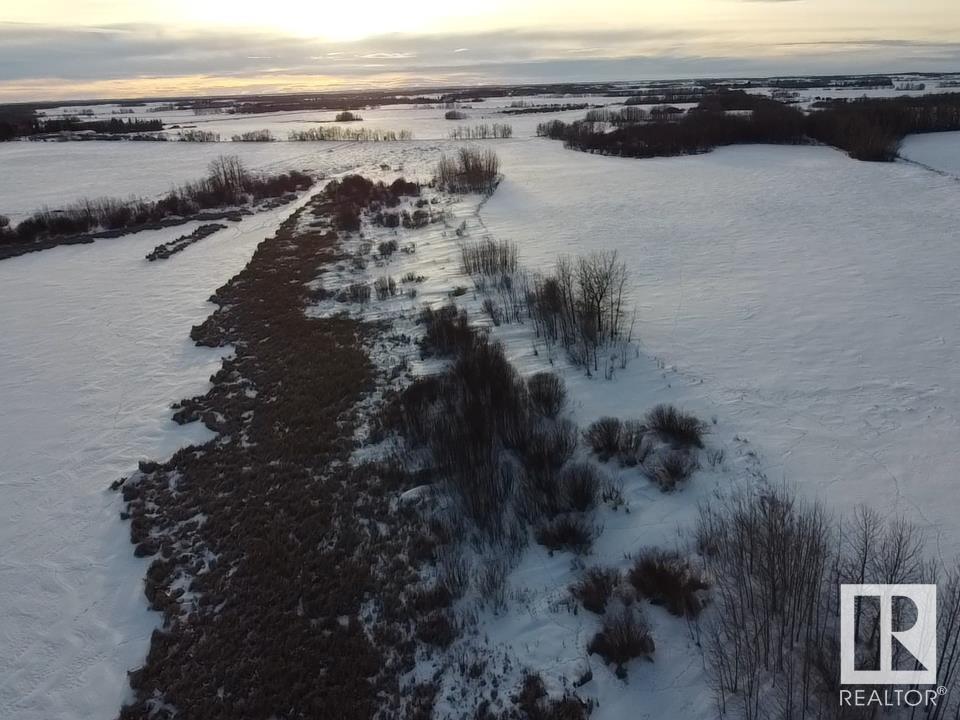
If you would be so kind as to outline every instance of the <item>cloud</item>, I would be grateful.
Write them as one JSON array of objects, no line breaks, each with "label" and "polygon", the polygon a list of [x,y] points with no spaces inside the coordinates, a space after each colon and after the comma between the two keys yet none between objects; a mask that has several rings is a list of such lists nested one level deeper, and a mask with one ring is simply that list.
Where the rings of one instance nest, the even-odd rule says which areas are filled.
[{"label": "cloud", "polygon": [[609,80],[911,70],[943,70],[960,65],[960,43],[927,43],[894,38],[791,42],[745,43],[737,33],[698,34],[687,29],[668,30],[516,31],[422,35],[396,34],[340,43],[272,33],[229,31],[185,31],[152,25],[121,25],[80,28],[65,28],[0,22],[0,97],[11,99],[141,95],[255,92],[370,86],[376,84],[428,86],[459,84]]}]

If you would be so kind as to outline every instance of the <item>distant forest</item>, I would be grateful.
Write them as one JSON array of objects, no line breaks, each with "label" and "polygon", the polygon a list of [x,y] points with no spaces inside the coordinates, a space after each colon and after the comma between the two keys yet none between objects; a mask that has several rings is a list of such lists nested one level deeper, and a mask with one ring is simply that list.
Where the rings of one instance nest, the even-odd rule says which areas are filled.
[{"label": "distant forest", "polygon": [[649,157],[704,153],[718,146],[751,143],[797,144],[817,141],[845,150],[855,159],[871,161],[891,161],[897,157],[900,143],[907,134],[960,130],[960,94],[953,93],[908,97],[820,101],[809,114],[766,97],[737,90],[719,92],[706,97],[694,108],[683,114],[663,111],[644,117],[635,110],[590,117],[569,123],[556,120],[538,125],[538,135],[564,141],[567,147],[587,152],[632,157]]},{"label": "distant forest", "polygon": [[90,120],[72,116],[49,118],[38,117],[32,108],[26,107],[9,106],[0,108],[0,141],[66,131],[91,131],[99,133],[122,134],[163,131],[163,122],[159,119],[144,120],[132,118],[112,118],[105,120]]}]

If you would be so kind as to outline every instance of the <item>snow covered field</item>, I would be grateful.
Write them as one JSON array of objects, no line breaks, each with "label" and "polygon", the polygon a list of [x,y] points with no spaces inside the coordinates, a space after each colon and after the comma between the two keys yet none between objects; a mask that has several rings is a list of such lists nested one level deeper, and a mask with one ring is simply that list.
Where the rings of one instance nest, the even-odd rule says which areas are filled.
[{"label": "snow covered field", "polygon": [[900,153],[903,158],[949,174],[960,180],[960,132],[944,132],[908,136],[903,142]]},{"label": "snow covered field", "polygon": [[529,144],[503,156],[505,180],[481,214],[493,235],[518,241],[526,262],[536,267],[551,262],[558,253],[579,253],[592,248],[617,249],[632,268],[640,338],[646,351],[679,370],[699,396],[762,450],[768,477],[794,483],[840,510],[865,502],[886,513],[902,513],[930,528],[946,558],[960,553],[960,532],[951,498],[960,457],[956,440],[960,431],[960,316],[956,277],[960,264],[955,228],[960,218],[960,189],[955,181],[909,164],[858,163],[829,148],[759,146],[722,149],[703,156],[635,161],[572,153],[555,144]]},{"label": "snow covered field", "polygon": [[210,314],[209,294],[245,265],[257,243],[269,235],[292,208],[288,206],[242,220],[163,262],[148,263],[143,256],[157,244],[190,231],[195,224],[26,255],[0,263],[4,313],[0,313],[0,430],[3,460],[0,472],[0,717],[12,720],[65,720],[114,717],[127,693],[127,671],[140,665],[160,616],[148,611],[141,584],[148,563],[134,558],[129,541],[129,525],[119,519],[120,497],[108,489],[110,483],[132,472],[140,459],[164,459],[180,446],[206,440],[211,434],[198,424],[178,427],[170,419],[170,403],[205,391],[208,377],[219,367],[221,353],[195,347],[188,337],[189,329]]},{"label": "snow covered field", "polygon": [[[453,208],[473,235],[518,241],[523,265],[546,269],[559,254],[616,249],[629,264],[643,354],[612,382],[566,371],[574,419],[583,426],[600,415],[640,416],[655,402],[670,401],[716,423],[709,442],[727,450],[728,466],[698,473],[690,489],[669,496],[642,484],[628,488],[631,514],[607,512],[596,555],[614,561],[645,543],[670,547],[694,516],[696,502],[753,471],[792,483],[840,512],[865,501],[885,514],[903,513],[928,528],[946,560],[960,553],[960,530],[952,497],[960,453],[960,291],[956,289],[960,186],[954,179],[908,163],[859,163],[830,148],[757,146],[721,149],[703,156],[638,160],[608,158],[565,150],[560,143],[533,138],[530,127],[552,116],[498,117],[514,125],[516,140],[482,143],[498,150],[505,179],[483,208]],[[245,219],[162,263],[145,263],[146,251],[193,228],[182,227],[38,253],[0,263],[3,313],[0,317],[0,439],[0,717],[30,720],[111,717],[126,694],[126,671],[140,664],[158,616],[147,612],[140,583],[147,563],[134,559],[117,497],[105,488],[145,458],[166,458],[176,447],[208,437],[201,427],[176,428],[170,421],[169,403],[202,391],[220,356],[190,343],[188,329],[210,313],[209,294],[244,265],[256,244],[293,210],[287,207]],[[392,107],[368,113],[370,126],[410,130],[427,141],[379,144],[325,143],[222,144],[97,142],[0,144],[0,211],[16,219],[43,205],[60,205],[83,196],[154,195],[204,174],[208,161],[225,152],[237,153],[253,169],[404,175],[426,180],[439,154],[460,144],[438,139],[459,122],[442,121],[442,111]],[[595,618],[555,611],[573,576],[569,558],[533,546],[509,579],[523,598],[520,612],[480,618],[487,642],[546,669],[554,678],[579,674]],[[700,658],[684,623],[656,610],[649,615],[659,647],[656,664],[632,664],[629,686],[598,670],[588,693],[604,698],[598,718],[713,716]],[[416,271],[428,276],[419,299],[440,302],[458,277],[452,239],[433,226],[413,257],[396,259],[389,272]],[[908,138],[904,157],[960,176],[960,132]],[[499,328],[512,360],[527,374],[548,367],[522,327]],[[237,119],[252,129],[268,127],[260,117]],[[417,303],[397,298],[396,305],[411,312]]]}]

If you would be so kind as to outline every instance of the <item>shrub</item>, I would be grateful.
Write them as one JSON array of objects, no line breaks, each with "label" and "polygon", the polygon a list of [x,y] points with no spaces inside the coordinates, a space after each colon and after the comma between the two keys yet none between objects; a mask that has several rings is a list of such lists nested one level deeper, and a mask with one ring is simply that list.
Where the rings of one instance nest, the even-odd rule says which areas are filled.
[{"label": "shrub", "polygon": [[456,140],[475,140],[498,139],[507,139],[512,137],[512,126],[508,124],[495,123],[491,125],[483,124],[472,126],[459,126],[450,132],[450,138]]},{"label": "shrub", "polygon": [[538,543],[553,551],[568,550],[577,554],[586,554],[590,549],[597,534],[597,528],[579,516],[568,513],[544,522],[535,530],[535,537]]},{"label": "shrub", "polygon": [[457,636],[458,630],[450,615],[447,611],[435,611],[422,619],[418,622],[416,630],[417,639],[426,644],[433,645],[440,648],[447,648]]},{"label": "shrub", "polygon": [[425,354],[449,355],[459,352],[474,342],[474,332],[469,326],[467,311],[457,308],[453,303],[434,310],[429,307],[424,307],[419,316],[419,323],[426,326],[426,333],[421,343],[421,347]]},{"label": "shrub", "polygon": [[559,342],[567,351],[573,362],[586,368],[588,372],[599,370],[600,349],[604,347],[624,347],[631,340],[632,326],[627,324],[628,316],[626,311],[628,275],[626,266],[614,252],[595,252],[585,257],[573,258],[562,256],[557,260],[552,275],[537,278],[529,303],[530,313],[533,317],[537,332],[549,344]]},{"label": "shrub", "polygon": [[383,241],[378,244],[378,253],[381,257],[388,258],[394,254],[398,248],[397,240],[392,240]]},{"label": "shrub", "polygon": [[584,437],[592,449],[601,459],[605,461],[614,456],[619,452],[621,445],[621,437],[623,425],[618,418],[606,416],[599,419],[592,423],[584,433]]},{"label": "shrub", "polygon": [[566,392],[565,385],[562,379],[554,373],[546,372],[541,372],[533,375],[527,380],[527,384],[530,400],[533,408],[546,417],[555,418],[562,409],[566,401]]},{"label": "shrub", "polygon": [[678,485],[687,480],[696,468],[696,464],[685,451],[673,449],[661,455],[650,472],[651,479],[665,491],[672,491]]},{"label": "shrub", "polygon": [[461,120],[466,119],[469,117],[467,113],[457,110],[450,110],[444,113],[444,118],[448,120]]},{"label": "shrub", "polygon": [[233,142],[273,142],[275,138],[269,129],[261,129],[263,130],[250,131],[235,135],[231,138]]},{"label": "shrub", "polygon": [[565,504],[568,509],[583,512],[591,509],[595,506],[603,485],[602,479],[596,468],[590,463],[576,463],[565,466],[560,474],[559,483]]},{"label": "shrub", "polygon": [[619,457],[621,464],[628,467],[632,467],[644,462],[652,447],[650,443],[644,442],[648,429],[644,424],[636,420],[626,420],[623,425],[621,433]]},{"label": "shrub", "polygon": [[378,300],[383,300],[396,295],[397,289],[397,285],[392,276],[385,276],[377,279],[374,283],[374,290]]},{"label": "shrub", "polygon": [[[566,695],[557,699],[548,699],[546,689],[542,679],[539,674],[527,673],[524,678],[523,684],[519,693],[512,699],[521,712],[524,720],[587,720],[592,708],[592,703],[585,703],[575,696]],[[494,716],[478,712],[475,720],[489,720]]]},{"label": "shrub", "polygon": [[658,433],[677,447],[694,446],[700,448],[704,447],[702,437],[707,430],[707,426],[693,415],[677,410],[673,405],[659,404],[646,415],[646,424],[649,429]]},{"label": "shrub", "polygon": [[586,570],[580,580],[570,588],[571,595],[581,602],[585,609],[596,614],[603,614],[612,595],[620,580],[620,572],[614,568],[595,566]]},{"label": "shrub", "polygon": [[510,241],[495,241],[489,238],[485,238],[474,243],[465,243],[461,245],[461,270],[466,274],[474,275],[495,276],[516,273],[519,263],[519,252],[516,244]]},{"label": "shrub", "polygon": [[542,430],[533,432],[523,451],[525,465],[531,474],[539,474],[545,472],[554,472],[560,469],[572,456],[576,448],[578,431],[575,425],[568,419]]},{"label": "shrub", "polygon": [[368,283],[351,283],[350,285],[338,295],[337,299],[343,302],[361,303],[362,304],[369,302],[371,295],[371,288]]},{"label": "shrub", "polygon": [[343,111],[336,114],[335,119],[336,122],[346,122],[361,121],[362,117],[350,111]]},{"label": "shrub", "polygon": [[455,158],[443,156],[435,169],[434,180],[439,187],[449,192],[460,193],[472,192],[490,194],[495,188],[499,178],[500,161],[496,153],[489,149],[482,151],[476,148],[461,148]]},{"label": "shrub", "polygon": [[652,603],[663,606],[673,615],[684,617],[696,617],[704,607],[702,592],[708,589],[708,584],[690,565],[688,561],[677,553],[654,549],[641,552],[628,574],[628,579],[642,597],[649,599]]},{"label": "shrub", "polygon": [[58,210],[42,210],[22,221],[13,232],[21,242],[30,242],[45,237],[61,237],[86,233],[102,229],[120,229],[158,222],[170,217],[187,217],[205,209],[229,207],[267,198],[280,197],[289,193],[306,189],[314,183],[311,177],[296,171],[274,176],[260,176],[249,173],[237,156],[221,156],[210,163],[206,178],[175,188],[155,202],[138,199],[126,201],[108,198],[94,200],[84,199]]},{"label": "shrub", "polygon": [[180,132],[179,140],[185,142],[201,142],[205,143],[210,142],[220,142],[220,134],[211,131],[197,130],[190,129],[192,130],[185,130]]},{"label": "shrub", "polygon": [[615,663],[618,667],[618,672],[622,672],[624,666],[629,660],[640,657],[648,657],[655,651],[655,645],[646,622],[635,608],[620,606],[608,612],[604,618],[601,631],[597,633],[588,645],[588,653],[600,655],[606,663]]},{"label": "shrub", "polygon": [[396,131],[366,128],[348,128],[338,125],[325,125],[327,126],[314,127],[303,130],[295,130],[290,132],[288,136],[289,141],[298,142],[336,141],[370,142],[389,142],[410,140],[414,137],[411,132],[407,130]]},{"label": "shrub", "polygon": [[401,213],[401,223],[404,228],[413,229],[424,227],[430,223],[431,216],[428,211],[421,209],[417,209],[412,213],[406,210]]}]

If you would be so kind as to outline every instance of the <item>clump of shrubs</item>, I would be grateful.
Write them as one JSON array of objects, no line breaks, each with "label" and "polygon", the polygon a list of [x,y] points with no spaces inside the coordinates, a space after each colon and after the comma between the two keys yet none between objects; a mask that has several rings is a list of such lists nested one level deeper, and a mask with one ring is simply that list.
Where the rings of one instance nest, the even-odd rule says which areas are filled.
[{"label": "clump of shrubs", "polygon": [[588,553],[598,533],[598,528],[579,515],[575,514],[564,514],[542,522],[535,531],[535,537],[538,543],[553,551],[567,550],[579,555]]},{"label": "clump of shrubs", "polygon": [[0,238],[7,242],[31,242],[41,239],[74,236],[101,230],[117,230],[155,223],[173,217],[188,217],[204,210],[237,206],[270,198],[280,197],[309,188],[315,182],[309,175],[295,171],[273,176],[256,175],[248,171],[237,156],[221,156],[210,163],[207,177],[175,189],[155,202],[141,199],[127,201],[108,198],[95,200],[85,199],[58,210],[43,209],[19,223],[15,229],[0,233]]},{"label": "clump of shrubs", "polygon": [[607,664],[616,664],[618,676],[626,676],[625,664],[634,658],[651,656],[655,649],[655,644],[647,624],[637,608],[621,605],[608,611],[604,617],[601,629],[590,642],[587,649],[589,653],[600,655]]},{"label": "clump of shrubs", "polygon": [[452,193],[471,193],[492,194],[500,178],[500,159],[491,148],[482,151],[477,148],[461,148],[455,157],[443,156],[435,169],[434,180],[438,187]]},{"label": "clump of shrubs", "polygon": [[430,307],[423,307],[419,317],[419,323],[425,325],[426,329],[425,335],[421,343],[421,349],[425,355],[448,355],[456,353],[472,344],[474,337],[474,332],[469,326],[468,316],[466,310],[459,309],[452,303],[435,310]]},{"label": "clump of shrubs", "polygon": [[546,372],[539,372],[527,379],[527,386],[531,404],[536,411],[548,418],[555,418],[564,407],[567,395],[565,385],[562,379],[554,373]]},{"label": "clump of shrubs", "polygon": [[392,276],[385,276],[377,279],[374,283],[374,290],[378,300],[384,300],[397,294],[397,284]]},{"label": "clump of shrubs", "polygon": [[343,111],[336,114],[335,119],[336,122],[346,122],[363,121],[361,116],[350,111]]},{"label": "clump of shrubs", "polygon": [[382,258],[389,258],[398,250],[398,244],[396,240],[389,240],[380,242],[377,247],[378,253]]},{"label": "clump of shrubs", "polygon": [[618,454],[620,450],[623,425],[622,421],[618,418],[606,416],[594,421],[584,433],[584,437],[594,452],[599,456],[601,460],[606,461]]},{"label": "clump of shrubs", "polygon": [[707,427],[704,423],[694,416],[679,410],[672,405],[660,404],[653,408],[646,416],[646,426],[652,431],[656,432],[677,447],[692,447],[703,448],[702,436],[707,431]]},{"label": "clump of shrubs", "polygon": [[696,468],[696,462],[692,460],[688,453],[682,450],[671,449],[659,456],[650,472],[651,479],[663,490],[669,492],[687,480]]},{"label": "clump of shrubs", "polygon": [[496,241],[490,238],[484,238],[474,243],[462,243],[461,248],[461,269],[465,274],[474,275],[493,276],[511,275],[517,272],[519,264],[519,252],[516,244],[509,241]]},{"label": "clump of shrubs", "polygon": [[640,554],[628,574],[628,580],[641,596],[649,600],[654,604],[664,606],[672,615],[691,618],[699,615],[705,604],[704,593],[710,586],[690,564],[688,560],[677,553],[654,549],[649,549]]},{"label": "clump of shrubs", "polygon": [[581,603],[585,609],[596,614],[601,615],[605,612],[607,605],[620,581],[620,572],[615,568],[595,566],[586,570],[580,580],[570,588],[571,595]]},{"label": "clump of shrubs", "polygon": [[461,120],[466,119],[469,117],[467,113],[455,109],[453,110],[449,110],[444,113],[444,118],[448,120]]},{"label": "clump of shrubs", "polygon": [[592,464],[584,462],[566,464],[561,471],[559,477],[559,484],[563,499],[567,509],[580,512],[585,512],[591,509],[596,505],[604,484],[600,474]]},{"label": "clump of shrubs", "polygon": [[234,135],[231,138],[233,142],[271,142],[275,141],[275,138],[269,129],[261,129],[263,130],[249,131]]},{"label": "clump of shrubs", "polygon": [[[592,702],[584,702],[574,695],[568,695],[555,699],[549,699],[544,683],[539,674],[527,673],[524,679],[523,684],[518,694],[512,698],[526,720],[587,720],[593,707]],[[493,717],[485,713],[477,713],[478,720],[482,717],[487,718]]]},{"label": "clump of shrubs", "polygon": [[369,284],[357,282],[350,285],[338,294],[337,299],[342,302],[347,302],[364,304],[369,302],[371,298],[371,288]]}]

